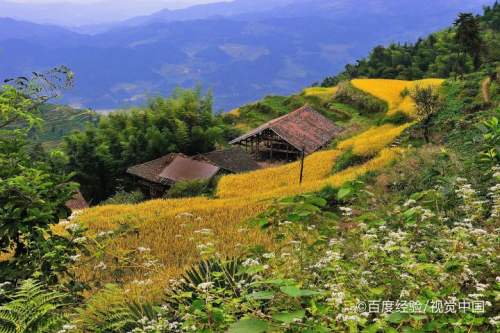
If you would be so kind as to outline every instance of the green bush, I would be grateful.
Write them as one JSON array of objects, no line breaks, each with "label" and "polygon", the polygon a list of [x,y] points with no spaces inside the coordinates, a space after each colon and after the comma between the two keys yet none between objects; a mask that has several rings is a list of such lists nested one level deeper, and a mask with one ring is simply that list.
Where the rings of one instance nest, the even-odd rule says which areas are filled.
[{"label": "green bush", "polygon": [[408,115],[403,112],[399,111],[397,111],[397,112],[391,115],[386,116],[380,121],[379,125],[387,124],[388,123],[397,125],[401,125],[407,123],[412,120],[408,117]]},{"label": "green bush", "polygon": [[102,203],[104,205],[108,205],[131,204],[136,204],[141,202],[145,200],[144,194],[143,193],[139,191],[127,192],[123,190],[118,190],[117,193]]},{"label": "green bush", "polygon": [[174,198],[193,197],[205,195],[209,195],[213,187],[213,182],[205,180],[197,180],[195,181],[184,181],[178,182],[171,187],[165,195],[165,198]]},{"label": "green bush", "polygon": [[359,156],[354,154],[352,150],[353,149],[349,149],[340,156],[337,160],[333,168],[333,169],[332,173],[336,173],[346,169],[352,166],[361,164],[365,162],[371,158],[372,157]]},{"label": "green bush", "polygon": [[401,92],[400,94],[401,98],[404,98],[410,96],[410,91],[406,86]]},{"label": "green bush", "polygon": [[351,105],[356,108],[365,113],[373,113],[386,112],[388,109],[388,104],[385,102],[375,97],[356,88],[349,82],[343,82],[338,85],[338,90],[336,94],[334,99],[339,102]]}]

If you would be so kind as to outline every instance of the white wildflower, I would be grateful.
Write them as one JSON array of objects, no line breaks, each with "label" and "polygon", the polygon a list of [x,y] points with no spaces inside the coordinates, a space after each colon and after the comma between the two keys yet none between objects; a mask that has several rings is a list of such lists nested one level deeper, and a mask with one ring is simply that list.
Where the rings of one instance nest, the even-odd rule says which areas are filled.
[{"label": "white wildflower", "polygon": [[94,270],[105,270],[107,269],[107,265],[102,261],[100,262],[99,263],[99,264],[94,267]]},{"label": "white wildflower", "polygon": [[214,283],[212,282],[203,282],[205,283],[201,283],[198,285],[198,289],[199,289],[203,291],[207,291],[213,287]]}]

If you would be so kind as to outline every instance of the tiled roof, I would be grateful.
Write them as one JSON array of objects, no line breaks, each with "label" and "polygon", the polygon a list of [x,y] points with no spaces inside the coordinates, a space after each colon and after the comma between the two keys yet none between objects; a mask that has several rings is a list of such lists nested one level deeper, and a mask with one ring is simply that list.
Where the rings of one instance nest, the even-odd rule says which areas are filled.
[{"label": "tiled roof", "polygon": [[209,179],[216,175],[220,169],[219,167],[209,163],[192,159],[187,157],[178,156],[159,174],[160,182],[174,183],[180,181],[186,181],[204,179]]},{"label": "tiled roof", "polygon": [[204,160],[218,166],[222,169],[234,173],[239,173],[251,171],[261,168],[260,167],[257,162],[247,153],[239,147],[232,147],[227,149],[213,151],[205,154],[196,156],[195,159],[198,160]]},{"label": "tiled roof", "polygon": [[279,118],[273,120],[230,142],[230,144],[234,144],[260,133],[267,129],[271,130],[277,134],[282,139],[299,150],[304,149],[307,155],[323,147],[337,135],[342,132],[342,128],[336,125],[328,119],[308,106],[305,106]]},{"label": "tiled roof", "polygon": [[169,154],[154,160],[141,164],[133,166],[127,169],[127,173],[138,177],[153,183],[160,183],[160,179],[159,176],[166,167],[178,156],[185,157],[185,155],[173,153],[174,154]]},{"label": "tiled roof", "polygon": [[66,207],[72,211],[76,211],[85,209],[89,207],[89,206],[87,202],[80,191],[78,190],[75,194],[70,200],[65,203]]}]

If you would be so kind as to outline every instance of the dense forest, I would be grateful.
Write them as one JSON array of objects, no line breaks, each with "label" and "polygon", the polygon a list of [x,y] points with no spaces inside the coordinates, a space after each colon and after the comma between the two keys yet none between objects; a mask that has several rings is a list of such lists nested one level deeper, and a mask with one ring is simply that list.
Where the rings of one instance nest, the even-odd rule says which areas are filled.
[{"label": "dense forest", "polygon": [[212,98],[210,94],[202,95],[201,89],[185,90],[178,89],[170,98],[155,98],[145,107],[122,112],[116,112],[101,118],[97,125],[90,125],[84,130],[67,136],[64,141],[65,151],[69,157],[68,169],[76,173],[76,179],[82,186],[83,194],[96,203],[109,197],[120,187],[126,187],[125,170],[130,166],[148,161],[173,152],[180,152],[190,155],[211,151],[235,137],[239,132],[224,123],[221,117],[214,114],[212,107]]}]

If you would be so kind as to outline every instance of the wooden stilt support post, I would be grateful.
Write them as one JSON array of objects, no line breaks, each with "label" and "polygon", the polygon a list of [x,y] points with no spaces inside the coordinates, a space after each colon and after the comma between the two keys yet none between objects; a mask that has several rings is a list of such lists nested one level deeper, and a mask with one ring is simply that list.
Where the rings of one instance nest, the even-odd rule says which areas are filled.
[{"label": "wooden stilt support post", "polygon": [[302,184],[303,180],[304,163],[305,157],[305,148],[303,148],[301,154],[301,161],[300,178],[300,182],[298,183]]},{"label": "wooden stilt support post", "polygon": [[260,133],[257,137],[257,141],[256,154],[257,158],[259,158],[260,150],[259,152],[260,148]]}]

